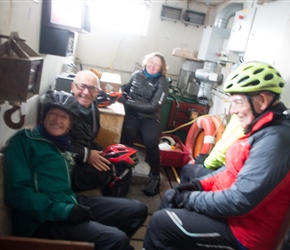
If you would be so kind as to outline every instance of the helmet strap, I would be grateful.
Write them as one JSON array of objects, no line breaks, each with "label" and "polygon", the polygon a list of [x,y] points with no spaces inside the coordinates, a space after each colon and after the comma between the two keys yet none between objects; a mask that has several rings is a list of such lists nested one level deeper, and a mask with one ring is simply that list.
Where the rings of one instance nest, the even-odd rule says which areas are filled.
[{"label": "helmet strap", "polygon": [[254,117],[256,118],[267,111],[273,104],[275,101],[279,99],[280,95],[276,94],[277,93],[269,92],[267,90],[267,93],[271,94],[272,98],[273,97],[271,101],[268,105],[266,109],[260,114],[257,113],[254,107],[251,97],[257,94],[252,95],[250,94],[246,94],[245,96],[247,97],[248,101],[250,104]]},{"label": "helmet strap", "polygon": [[252,95],[246,94],[245,95],[249,103],[253,114],[256,119],[260,114],[257,113],[253,104],[252,99],[251,100]]},{"label": "helmet strap", "polygon": [[265,111],[267,111],[274,103],[274,102],[280,98],[280,95],[275,93],[269,92],[272,96],[273,98],[271,102],[269,104]]},{"label": "helmet strap", "polygon": [[253,114],[255,118],[254,120],[248,127],[245,131],[245,134],[249,132],[254,124],[256,123],[257,118],[263,114],[267,111],[268,111],[275,101],[279,99],[280,96],[277,94],[270,92],[268,93],[272,93],[271,94],[273,98],[265,110],[260,114],[257,113],[255,109],[251,98],[254,95],[246,94],[245,95],[247,99],[250,104],[251,109]]}]

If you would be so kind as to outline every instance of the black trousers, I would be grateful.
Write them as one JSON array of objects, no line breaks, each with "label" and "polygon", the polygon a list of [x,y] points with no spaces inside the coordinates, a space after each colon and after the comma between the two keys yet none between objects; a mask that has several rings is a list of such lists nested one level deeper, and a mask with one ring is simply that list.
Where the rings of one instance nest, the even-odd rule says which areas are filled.
[{"label": "black trousers", "polygon": [[96,221],[87,221],[75,224],[67,222],[47,222],[41,225],[35,233],[33,237],[42,238],[79,241],[92,242],[95,244],[95,250],[126,250],[131,249],[129,244],[130,238],[143,223],[147,216],[147,206],[139,201],[130,199],[109,197],[91,197],[79,196],[78,199],[79,204],[90,207],[92,215]]},{"label": "black trousers", "polygon": [[190,181],[192,179],[198,178],[214,171],[216,170],[214,170],[205,168],[203,165],[204,164],[188,164],[184,166],[183,167],[180,173],[180,182],[182,183],[186,183]]},{"label": "black trousers", "polygon": [[[148,226],[144,241],[144,248],[147,250],[174,250],[211,249],[240,249],[237,241],[231,231],[225,219],[219,219],[200,214],[196,212],[185,209],[169,208],[164,208],[154,213],[152,216]],[[164,200],[171,195],[167,192],[171,192],[174,190],[168,190],[163,197]],[[167,201],[162,200],[162,205],[166,207]]]},{"label": "black trousers", "polygon": [[145,148],[146,154],[146,160],[149,165],[151,169],[151,173],[155,175],[159,175],[160,171],[160,159],[159,142],[162,131],[162,125],[158,120],[149,118],[138,119],[137,117],[133,115],[127,114],[124,119],[121,139],[121,143],[126,145],[132,147],[138,136],[141,136],[142,141]]},{"label": "black trousers", "polygon": [[132,168],[129,168],[129,172],[124,176],[112,185],[110,185],[114,178],[114,174],[119,177],[123,174],[123,173],[128,167],[122,163],[118,164],[115,164],[115,168],[116,172],[113,174],[112,168],[108,171],[99,171],[87,163],[77,162],[73,169],[71,174],[72,188],[74,192],[78,192],[83,191],[99,188],[101,189],[104,196],[121,197],[126,197],[130,189],[132,176]]}]

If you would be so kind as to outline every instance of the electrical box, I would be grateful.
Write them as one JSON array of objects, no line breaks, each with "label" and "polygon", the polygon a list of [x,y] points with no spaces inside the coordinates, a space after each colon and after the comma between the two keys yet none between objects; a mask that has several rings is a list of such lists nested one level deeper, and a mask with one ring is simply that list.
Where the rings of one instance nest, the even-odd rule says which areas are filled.
[{"label": "electrical box", "polygon": [[190,10],[185,10],[184,16],[183,17],[183,21],[186,25],[190,24],[203,25],[205,21],[205,13],[202,13]]},{"label": "electrical box", "polygon": [[56,79],[56,81],[55,90],[60,91],[70,92],[71,90],[71,85],[74,80],[75,76],[75,74],[74,73],[70,73],[62,72]]},{"label": "electrical box", "polygon": [[39,94],[39,90],[41,77],[43,62],[43,58],[34,51],[26,44],[24,39],[19,38],[16,32],[12,32],[10,36],[0,35],[0,42],[2,38],[7,39],[6,43],[0,44],[0,101],[19,102],[25,102],[31,97],[37,94]]},{"label": "electrical box", "polygon": [[224,28],[214,27],[207,26],[204,30],[198,55],[198,59],[204,60],[207,61],[217,62],[219,61],[219,57],[220,49],[225,39],[229,39],[230,31]]},{"label": "electrical box", "polygon": [[40,39],[40,43],[39,52],[43,54],[48,54],[60,56],[69,56],[73,54],[74,42],[74,33],[70,31],[51,27],[42,26],[41,28]]},{"label": "electrical box", "polygon": [[162,21],[165,20],[178,21],[180,21],[182,12],[182,10],[183,9],[170,6],[162,5],[162,8],[160,17]]},{"label": "electrical box", "polygon": [[253,9],[247,9],[239,11],[236,12],[231,31],[228,44],[228,50],[232,51],[243,52],[245,51],[249,38],[250,32],[251,31],[256,12],[256,8],[251,8]]},{"label": "electrical box", "polygon": [[[277,4],[269,4],[257,7],[257,9],[252,27],[250,33],[244,56],[244,61],[249,61],[253,60],[265,62],[276,65],[278,58],[285,58],[286,65],[289,57],[286,51],[283,50],[289,47],[289,32],[290,28],[289,23],[289,1],[282,1]],[[288,42],[288,45],[285,44]]]}]

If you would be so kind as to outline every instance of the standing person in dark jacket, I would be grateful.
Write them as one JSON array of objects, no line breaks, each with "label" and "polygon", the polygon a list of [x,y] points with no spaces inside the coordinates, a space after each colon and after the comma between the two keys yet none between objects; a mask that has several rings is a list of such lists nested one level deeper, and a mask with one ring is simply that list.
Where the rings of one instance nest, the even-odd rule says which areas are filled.
[{"label": "standing person in dark jacket", "polygon": [[6,204],[12,209],[12,217],[13,233],[18,236],[66,240],[93,242],[96,250],[100,249],[104,250],[119,249],[128,250],[133,248],[129,246],[130,238],[142,224],[147,216],[147,209],[146,205],[136,200],[113,197],[89,197],[76,195],[71,189],[70,168],[74,161],[70,149],[70,140],[68,133],[72,120],[72,115],[76,118],[79,111],[78,103],[73,96],[64,95],[60,98],[44,104],[43,123],[32,129],[23,129],[19,131],[9,140],[4,152],[4,196]]},{"label": "standing person in dark jacket", "polygon": [[126,113],[124,121],[121,139],[121,143],[132,147],[138,135],[141,135],[146,152],[146,160],[150,167],[150,183],[142,190],[145,195],[152,196],[158,193],[160,182],[160,161],[159,142],[162,131],[161,118],[161,110],[169,91],[168,82],[166,75],[167,69],[165,58],[158,52],[146,55],[143,61],[143,69],[134,72],[128,84],[122,86],[123,96],[120,100],[124,105]]},{"label": "standing person in dark jacket", "polygon": [[224,91],[230,94],[231,107],[230,112],[237,115],[244,130],[245,134],[228,148],[225,161],[225,166],[205,176],[180,185],[174,189],[168,190],[162,200],[163,208],[155,213],[150,220],[144,242],[144,248],[149,250],[162,249],[170,250],[175,249],[275,249],[275,242],[284,221],[290,211],[290,156],[289,152],[290,140],[290,120],[289,111],[279,99],[286,82],[275,68],[267,63],[255,62],[249,62],[241,65],[230,74],[224,84]]}]

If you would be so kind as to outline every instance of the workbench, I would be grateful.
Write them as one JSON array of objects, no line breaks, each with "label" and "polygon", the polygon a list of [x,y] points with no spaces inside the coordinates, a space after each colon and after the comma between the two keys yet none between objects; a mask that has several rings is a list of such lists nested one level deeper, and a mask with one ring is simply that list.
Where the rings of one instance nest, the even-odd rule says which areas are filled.
[{"label": "workbench", "polygon": [[116,102],[112,104],[105,108],[99,108],[100,112],[100,125],[101,127],[99,132],[96,138],[97,143],[104,147],[106,147],[113,144],[117,144],[120,143],[121,136],[124,119],[125,113],[124,107],[122,103]]}]

